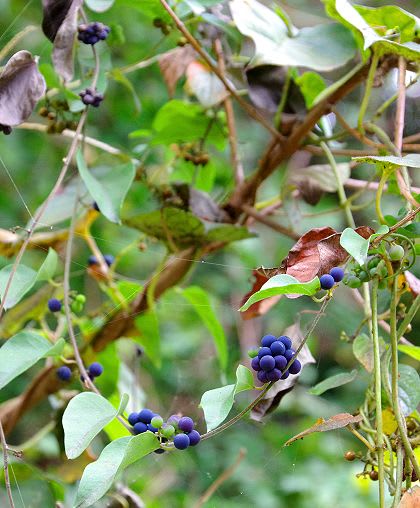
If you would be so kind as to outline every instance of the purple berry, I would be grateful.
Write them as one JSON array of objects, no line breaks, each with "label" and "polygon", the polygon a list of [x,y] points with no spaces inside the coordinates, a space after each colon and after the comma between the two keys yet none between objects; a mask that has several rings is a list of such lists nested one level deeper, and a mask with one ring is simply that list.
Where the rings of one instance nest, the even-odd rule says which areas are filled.
[{"label": "purple berry", "polygon": [[58,368],[56,372],[57,377],[62,381],[69,381],[72,375],[72,373],[71,369],[67,366],[62,366]]},{"label": "purple berry", "polygon": [[89,375],[95,377],[99,377],[103,372],[103,366],[98,362],[94,362],[89,366],[88,371]]},{"label": "purple berry", "polygon": [[62,306],[61,302],[57,299],[56,298],[52,298],[48,300],[48,309],[52,312],[58,312],[61,310]]},{"label": "purple berry", "polygon": [[288,370],[281,376],[282,381],[283,380],[288,378],[290,374]]},{"label": "purple berry", "polygon": [[264,356],[260,361],[260,366],[263,371],[268,372],[272,370],[275,366],[275,361],[273,357],[271,356]]},{"label": "purple berry", "polygon": [[277,340],[271,344],[270,348],[273,356],[282,355],[283,355],[286,350],[286,348],[282,341],[278,341]]},{"label": "purple berry", "polygon": [[139,421],[138,418],[138,413],[134,412],[132,412],[128,417],[128,422],[133,426]]},{"label": "purple berry", "polygon": [[338,267],[335,267],[331,269],[329,273],[333,278],[336,283],[340,282],[343,279],[344,275],[344,271],[342,268]]},{"label": "purple berry", "polygon": [[150,423],[148,424],[147,425],[147,430],[148,430],[154,433],[158,432],[159,429],[155,427]]},{"label": "purple berry", "polygon": [[260,361],[258,357],[254,357],[251,362],[251,366],[254,371],[260,371],[261,369],[260,365]]},{"label": "purple berry", "polygon": [[190,446],[195,446],[200,442],[201,438],[201,436],[198,431],[194,430],[191,431],[191,432],[187,434],[188,437],[190,442]]},{"label": "purple berry", "polygon": [[334,286],[335,282],[334,278],[329,274],[325,274],[320,277],[320,284],[322,289],[327,290],[331,289]]},{"label": "purple berry", "polygon": [[266,383],[268,382],[267,373],[265,371],[261,370],[257,373],[257,376],[258,380],[262,383]]},{"label": "purple berry", "polygon": [[275,382],[281,379],[281,375],[282,375],[280,370],[276,368],[274,368],[274,369],[267,373],[267,379],[271,382]]},{"label": "purple berry", "polygon": [[288,349],[284,354],[285,359],[286,357],[286,359],[288,363],[295,354],[295,350],[291,349]]},{"label": "purple berry", "polygon": [[182,450],[186,449],[190,445],[190,441],[188,435],[186,434],[177,434],[179,435],[175,435],[173,441],[175,448]]},{"label": "purple berry", "polygon": [[138,422],[134,424],[133,428],[136,435],[139,434],[146,432],[148,430],[148,426],[144,423],[142,422]]},{"label": "purple berry", "polygon": [[292,346],[292,340],[287,336],[281,336],[277,339],[285,345],[286,350],[291,348]]},{"label": "purple berry", "polygon": [[298,374],[301,370],[302,367],[300,361],[296,359],[290,366],[289,369],[290,374]]},{"label": "purple berry", "polygon": [[110,266],[114,263],[115,259],[113,255],[109,254],[105,254],[107,255],[104,255],[104,259],[107,265]]},{"label": "purple berry", "polygon": [[194,423],[193,420],[189,417],[181,417],[178,423],[178,429],[182,431],[188,433],[192,431],[194,427]]},{"label": "purple berry", "polygon": [[261,347],[258,353],[258,358],[260,358],[260,359],[265,356],[270,355],[271,357],[271,349],[268,347]]},{"label": "purple berry", "polygon": [[98,262],[97,258],[93,255],[89,256],[89,257],[87,262],[89,266],[97,265],[98,263]]},{"label": "purple berry", "polygon": [[166,424],[174,426],[176,430],[178,428],[178,424],[181,417],[179,415],[175,415],[175,414],[169,417]]},{"label": "purple berry", "polygon": [[138,414],[138,421],[142,422],[146,424],[150,424],[152,417],[153,419],[154,414],[150,409],[144,408],[146,409],[142,409]]},{"label": "purple berry", "polygon": [[261,340],[261,345],[264,347],[270,347],[273,342],[277,340],[275,336],[271,335],[265,335]]},{"label": "purple berry", "polygon": [[288,360],[282,355],[278,355],[274,357],[275,363],[276,368],[280,370],[281,372],[285,368],[288,362]]}]

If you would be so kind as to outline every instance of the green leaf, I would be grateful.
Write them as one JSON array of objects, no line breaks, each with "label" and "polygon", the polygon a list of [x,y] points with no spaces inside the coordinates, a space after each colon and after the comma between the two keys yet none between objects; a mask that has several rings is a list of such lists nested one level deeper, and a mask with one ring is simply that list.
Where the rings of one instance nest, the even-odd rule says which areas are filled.
[{"label": "green leaf", "polygon": [[260,290],[253,294],[238,311],[244,312],[254,303],[273,296],[285,294],[295,294],[311,296],[320,290],[319,278],[316,277],[310,281],[301,283],[295,278],[286,274],[273,276],[262,286]]},{"label": "green leaf", "polygon": [[228,225],[218,225],[209,229],[206,235],[206,240],[208,243],[215,242],[222,242],[229,243],[242,240],[244,239],[253,238],[258,235],[249,231],[246,227],[242,226],[238,226],[232,225],[226,224]]},{"label": "green leaf", "polygon": [[78,167],[80,175],[94,201],[97,203],[102,214],[112,222],[121,223],[120,218],[120,209],[127,193],[134,179],[135,173],[134,165],[130,162],[114,167],[102,167],[102,174],[100,178],[96,177],[86,166],[81,150],[79,150],[76,157]]},{"label": "green leaf", "polygon": [[349,373],[341,373],[330,377],[324,380],[312,387],[309,391],[310,394],[315,395],[320,395],[328,390],[341,386],[345,384],[349,383],[355,379],[357,375],[357,370],[353,370]]},{"label": "green leaf", "polygon": [[57,357],[62,355],[66,342],[63,338],[60,338],[44,355],[45,358],[50,357]]},{"label": "green leaf", "polygon": [[152,310],[148,310],[135,318],[135,326],[140,333],[140,337],[135,337],[134,340],[143,346],[146,354],[150,359],[156,368],[161,368],[161,355],[160,338],[158,321],[156,313]]},{"label": "green leaf", "polygon": [[204,226],[200,219],[191,213],[178,208],[168,207],[162,209],[142,214],[124,221],[128,226],[133,227],[168,244],[168,246],[174,245],[179,248],[187,247],[203,240],[205,232]]},{"label": "green leaf", "polygon": [[55,250],[50,247],[46,258],[40,268],[37,275],[37,281],[46,281],[51,279],[54,277],[57,267],[58,260],[58,256]]},{"label": "green leaf", "polygon": [[191,286],[182,290],[181,289],[182,294],[192,305],[213,337],[216,349],[221,370],[225,371],[227,366],[228,354],[227,342],[222,325],[220,323],[211,305],[211,301],[207,292],[198,286]]},{"label": "green leaf", "polygon": [[92,392],[83,392],[71,399],[64,412],[62,421],[64,432],[64,443],[66,455],[70,459],[74,459],[80,455],[89,445],[93,439],[109,422],[115,418],[118,412],[110,402],[100,395]]},{"label": "green leaf", "polygon": [[312,107],[318,95],[326,89],[326,85],[324,80],[318,73],[310,71],[311,72],[306,72],[301,75],[294,80],[299,87],[304,97],[306,106],[308,109]]},{"label": "green leaf", "polygon": [[216,428],[225,420],[232,408],[235,395],[243,391],[250,390],[254,388],[253,376],[250,370],[242,365],[239,365],[236,372],[237,383],[208,391],[204,393],[201,399],[200,406],[203,410],[208,432]]},{"label": "green leaf", "polygon": [[0,389],[7,385],[11,381],[43,358],[50,355],[56,348],[58,344],[53,345],[45,338],[33,332],[25,331],[21,331],[6,341],[0,349]]},{"label": "green leaf", "polygon": [[420,168],[420,154],[409,154],[402,157],[394,156],[367,156],[353,157],[352,159],[360,163],[366,162],[369,163],[374,163],[378,162],[389,163],[389,165],[406,166],[404,167]]},{"label": "green leaf", "polygon": [[125,392],[122,396],[118,409],[118,415],[122,415],[124,412],[126,408],[129,401],[129,395],[126,393]]},{"label": "green leaf", "polygon": [[[13,277],[12,283],[9,289],[4,306],[6,310],[16,305],[33,286],[37,279],[37,272],[30,268],[22,264],[19,264]],[[4,295],[8,280],[13,268],[11,263],[0,270],[0,299],[3,300],[3,295]]]},{"label": "green leaf", "polygon": [[91,506],[105,495],[112,485],[118,473],[122,471],[127,467],[141,458],[159,448],[159,443],[157,437],[152,433],[148,431],[147,432],[133,437],[124,437],[114,440],[102,450],[101,454],[97,460],[86,467],[80,481],[75,504],[75,508],[87,508]]},{"label": "green leaf", "polygon": [[400,351],[419,361],[420,361],[420,348],[419,346],[405,345],[399,345],[398,347],[399,351]]},{"label": "green leaf", "polygon": [[214,145],[221,150],[225,146],[226,138],[222,127],[219,120],[215,122],[205,114],[205,110],[201,105],[189,103],[178,100],[173,100],[166,103],[158,112],[154,119],[153,126],[155,133],[152,144],[167,144],[200,141],[206,133],[206,142]]},{"label": "green leaf", "polygon": [[321,71],[328,71],[343,65],[354,56],[356,48],[351,32],[336,24],[326,24],[300,29],[292,38],[289,34],[287,27],[283,20],[271,10],[255,0],[234,0],[230,2],[230,7],[235,24],[241,33],[253,39],[255,46],[255,55],[251,61],[250,66],[266,65],[291,66],[299,66]]},{"label": "green leaf", "polygon": [[342,233],[340,239],[340,244],[360,265],[364,263],[367,257],[369,246],[369,241],[361,236],[352,229],[347,227]]},{"label": "green leaf", "polygon": [[111,8],[115,0],[85,0],[86,5],[92,10],[96,12],[103,12]]},{"label": "green leaf", "polygon": [[130,80],[124,75],[120,69],[114,68],[109,72],[108,76],[115,81],[120,84],[129,91],[132,96],[135,107],[136,112],[139,113],[141,109],[141,104],[138,96],[136,92],[135,88]]},{"label": "green leaf", "polygon": [[415,369],[409,365],[399,364],[398,396],[402,413],[406,416],[410,415],[417,407],[420,402],[420,379],[419,375]]},{"label": "green leaf", "polygon": [[[368,372],[372,372],[374,367],[374,362],[373,343],[370,337],[363,333],[356,337],[353,343],[353,353],[356,358],[364,367]],[[380,354],[382,354],[385,350],[385,343],[381,337],[379,340]]]}]

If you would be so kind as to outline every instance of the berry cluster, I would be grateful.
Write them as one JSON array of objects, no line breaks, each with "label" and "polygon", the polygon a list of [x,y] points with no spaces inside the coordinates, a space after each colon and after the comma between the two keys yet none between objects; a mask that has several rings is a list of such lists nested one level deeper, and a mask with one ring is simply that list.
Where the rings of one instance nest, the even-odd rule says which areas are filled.
[{"label": "berry cluster", "polygon": [[344,276],[344,270],[339,267],[335,267],[330,270],[329,274],[325,274],[320,277],[320,284],[322,289],[326,290],[330,290],[334,285],[342,280]]},{"label": "berry cluster", "polygon": [[[165,423],[161,416],[146,408],[138,412],[134,412],[129,415],[128,421],[133,428],[133,434],[139,434],[150,431],[158,435],[161,443],[166,443],[170,440],[172,440],[174,447],[178,449],[183,450],[190,446],[194,446],[199,443],[201,436],[198,431],[194,429],[194,421],[189,417],[185,416],[181,417],[177,415],[170,416]],[[165,449],[159,448],[155,453],[163,453]]]},{"label": "berry cluster", "polygon": [[[86,301],[86,297],[82,294],[71,295],[71,299],[72,297],[71,310],[74,312],[82,312],[83,308]],[[61,311],[62,305],[61,301],[56,298],[52,298],[48,300],[47,305],[50,312],[56,313]]]},{"label": "berry cluster", "polygon": [[[110,266],[114,263],[115,259],[113,255],[109,254],[105,254],[104,257],[104,259],[107,265]],[[88,259],[88,265],[90,266],[94,266],[99,264],[98,259],[93,255],[91,255]]]},{"label": "berry cluster", "polygon": [[105,40],[108,36],[111,28],[99,22],[93,22],[88,24],[82,24],[78,26],[78,40],[88,45],[93,45],[102,40]]},{"label": "berry cluster", "polygon": [[80,96],[83,103],[83,104],[87,105],[91,105],[94,107],[99,107],[100,104],[104,98],[103,94],[100,93],[90,88],[86,88],[86,89],[80,92],[79,95]]},{"label": "berry cluster", "polygon": [[0,124],[0,132],[3,132],[3,134],[8,135],[10,135],[12,131],[12,127],[8,126],[9,125]]},{"label": "berry cluster", "polygon": [[49,134],[59,134],[65,129],[75,130],[77,129],[79,113],[76,113],[69,111],[69,105],[67,99],[54,99],[50,101],[47,96],[45,105],[39,108],[38,113],[41,116],[47,119],[47,127],[46,132]]},{"label": "berry cluster", "polygon": [[253,357],[251,362],[251,366],[257,373],[257,377],[262,383],[273,382],[277,381],[281,379],[285,379],[291,374],[296,374],[300,372],[301,368],[301,364],[299,360],[295,359],[287,371],[283,372],[289,362],[295,354],[295,350],[292,347],[292,342],[290,338],[286,336],[275,337],[274,335],[265,335],[262,339],[260,348],[251,353]]}]

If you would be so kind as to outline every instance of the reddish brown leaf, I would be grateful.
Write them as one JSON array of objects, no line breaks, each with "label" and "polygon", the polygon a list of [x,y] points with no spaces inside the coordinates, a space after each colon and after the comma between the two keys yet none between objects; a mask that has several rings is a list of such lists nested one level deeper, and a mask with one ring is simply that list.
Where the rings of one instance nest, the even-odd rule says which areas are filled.
[{"label": "reddish brown leaf", "polygon": [[398,508],[420,508],[420,487],[418,486],[414,486],[414,487],[405,492],[400,501]]},{"label": "reddish brown leaf", "polygon": [[159,59],[159,66],[164,80],[167,86],[169,95],[172,97],[175,92],[176,86],[180,78],[185,75],[188,65],[195,60],[197,56],[194,50],[189,44],[169,51],[161,55]]},{"label": "reddish brown leaf", "polygon": [[404,274],[405,278],[410,290],[413,294],[414,296],[418,296],[420,293],[420,279],[417,278],[414,274],[409,271],[405,271]]},{"label": "reddish brown leaf", "polygon": [[354,416],[348,413],[340,413],[326,420],[322,418],[318,419],[316,423],[311,427],[289,439],[283,446],[288,446],[297,440],[302,439],[308,435],[315,432],[324,432],[339,429],[345,427],[350,424],[360,422],[363,416],[359,415]]}]

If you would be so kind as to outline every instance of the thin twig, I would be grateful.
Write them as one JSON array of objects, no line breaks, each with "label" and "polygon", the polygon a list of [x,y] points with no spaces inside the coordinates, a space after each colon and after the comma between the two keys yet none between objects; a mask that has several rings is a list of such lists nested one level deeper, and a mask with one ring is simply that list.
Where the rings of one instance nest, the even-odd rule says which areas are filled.
[{"label": "thin twig", "polygon": [[243,205],[242,210],[248,215],[252,217],[259,222],[284,235],[296,240],[300,238],[300,235],[288,228],[279,224],[256,210],[252,207],[248,205]]},{"label": "thin twig", "polygon": [[400,55],[398,62],[398,90],[397,105],[395,119],[394,144],[400,154],[402,150],[404,125],[405,117],[406,94],[405,75],[406,77],[406,62],[404,57]]},{"label": "thin twig", "polygon": [[5,482],[6,490],[8,495],[10,506],[13,508],[15,507],[12,494],[9,474],[8,465],[8,449],[3,428],[2,422],[0,420],[0,440],[3,451],[3,465]]},{"label": "thin twig", "polygon": [[378,236],[372,241],[372,247],[377,247],[382,240],[386,237],[393,234],[395,232],[401,227],[408,223],[412,221],[420,211],[420,206],[417,206],[417,208],[411,211],[403,218],[401,220],[391,227],[390,227],[388,232]]},{"label": "thin twig", "polygon": [[233,475],[236,470],[239,466],[242,461],[246,456],[248,450],[241,448],[235,462],[224,471],[209,487],[194,505],[194,508],[201,508],[211,497],[218,488]]},{"label": "thin twig", "polygon": [[218,77],[225,87],[226,89],[249,115],[264,126],[278,141],[283,141],[284,137],[252,106],[239,95],[231,83],[226,79],[212,59],[202,47],[195,37],[192,35],[170,6],[165,0],[160,0],[163,7],[166,10],[173,20],[178,29],[184,36],[195,50],[199,54],[214,73]]}]

